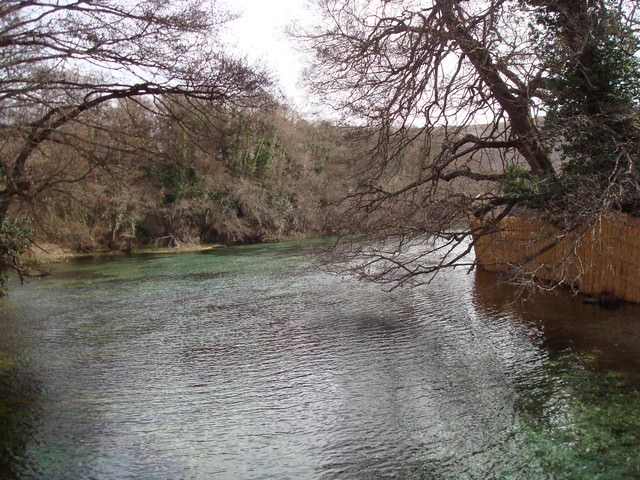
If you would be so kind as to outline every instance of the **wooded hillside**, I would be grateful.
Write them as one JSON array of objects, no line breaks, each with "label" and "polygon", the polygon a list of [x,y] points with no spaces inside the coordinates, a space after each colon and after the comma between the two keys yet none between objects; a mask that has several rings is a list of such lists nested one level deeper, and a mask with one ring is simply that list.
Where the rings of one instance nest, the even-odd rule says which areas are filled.
[{"label": "wooded hillside", "polygon": [[92,122],[70,127],[66,133],[75,137],[73,144],[48,144],[40,153],[29,174],[33,179],[47,178],[51,187],[12,208],[12,217],[32,218],[36,243],[53,243],[74,251],[116,250],[145,245],[166,246],[206,243],[239,243],[269,241],[292,237],[327,235],[337,232],[341,198],[345,196],[350,169],[348,153],[355,147],[348,131],[322,123],[310,123],[297,117],[285,108],[274,104],[259,110],[247,108],[186,110],[183,105],[172,105],[171,115],[160,117],[149,114],[143,103],[121,99],[94,112]]}]

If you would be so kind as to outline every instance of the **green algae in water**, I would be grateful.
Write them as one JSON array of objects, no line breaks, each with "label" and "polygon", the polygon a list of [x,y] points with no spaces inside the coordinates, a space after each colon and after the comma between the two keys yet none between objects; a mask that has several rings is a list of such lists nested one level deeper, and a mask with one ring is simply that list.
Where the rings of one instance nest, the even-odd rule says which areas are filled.
[{"label": "green algae in water", "polygon": [[38,386],[31,376],[27,368],[17,359],[5,353],[0,353],[0,471],[5,479],[20,478],[30,478],[24,474],[29,470],[26,458],[26,451],[33,435],[34,405],[39,394]]},{"label": "green algae in water", "polygon": [[[0,357],[1,431],[6,448],[0,461],[11,473],[7,478],[61,479],[72,478],[256,478],[256,471],[270,478],[529,479],[640,479],[638,451],[640,420],[638,367],[625,361],[639,351],[631,318],[636,310],[612,324],[625,326],[620,336],[608,336],[611,317],[596,318],[585,326],[585,313],[569,302],[564,310],[548,300],[538,317],[550,319],[543,328],[480,297],[474,306],[465,300],[472,289],[467,277],[451,276],[425,290],[389,293],[309,272],[312,260],[283,245],[233,248],[201,254],[118,259],[59,267],[59,275],[20,288],[12,298],[15,319],[7,318],[5,332],[17,332],[24,356],[33,363],[28,369],[12,356]],[[556,310],[577,319],[575,332],[555,316]],[[625,357],[610,347],[624,337]],[[589,342],[582,332],[605,341]]]},{"label": "green algae in water", "polygon": [[518,470],[506,468],[494,478],[547,478],[573,480],[592,479],[608,479],[612,480],[640,478],[640,391],[631,383],[626,373],[594,370],[589,364],[590,356],[585,356],[585,361],[579,361],[574,355],[552,360],[544,365],[541,380],[534,388],[523,388],[514,409],[515,413],[511,444],[505,450],[505,455],[518,459]]},{"label": "green algae in water", "polygon": [[0,352],[0,375],[4,372],[12,369],[17,366],[17,360],[12,356],[4,352]]}]

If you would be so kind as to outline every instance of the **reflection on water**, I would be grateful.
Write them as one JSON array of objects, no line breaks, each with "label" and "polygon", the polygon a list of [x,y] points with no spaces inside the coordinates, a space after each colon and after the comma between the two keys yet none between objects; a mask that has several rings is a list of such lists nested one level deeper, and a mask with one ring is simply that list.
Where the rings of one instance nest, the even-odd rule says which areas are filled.
[{"label": "reflection on water", "polygon": [[55,276],[15,290],[1,312],[0,403],[0,466],[9,478],[63,479],[270,478],[424,478],[428,479],[547,478],[640,478],[639,438],[640,424],[640,308],[629,305],[609,312],[564,294],[514,301],[514,291],[496,284],[491,274],[447,272],[428,286],[385,293],[373,286],[334,277],[312,268],[314,255],[305,245],[285,245],[233,248],[202,254],[126,258],[61,266]]},{"label": "reflection on water", "polygon": [[488,317],[509,317],[518,322],[525,322],[532,332],[539,331],[545,347],[552,352],[574,351],[588,356],[592,355],[591,361],[598,363],[600,367],[624,371],[635,377],[635,381],[640,383],[640,306],[625,303],[612,310],[584,302],[584,297],[573,295],[563,291],[522,297],[518,300],[518,293],[515,287],[503,284],[496,285],[496,278],[494,274],[480,271],[475,273],[474,302],[477,308]]}]

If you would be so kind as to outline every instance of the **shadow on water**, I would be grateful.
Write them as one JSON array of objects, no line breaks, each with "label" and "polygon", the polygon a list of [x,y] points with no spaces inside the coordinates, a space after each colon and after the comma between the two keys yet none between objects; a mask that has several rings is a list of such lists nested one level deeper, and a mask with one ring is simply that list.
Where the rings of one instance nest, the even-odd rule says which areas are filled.
[{"label": "shadow on water", "polygon": [[640,306],[628,304],[614,310],[584,303],[581,296],[559,291],[552,295],[539,293],[520,298],[515,288],[501,283],[495,274],[479,271],[475,275],[474,304],[490,318],[506,316],[526,325],[547,360],[515,382],[514,412],[515,416],[513,435],[505,447],[506,453],[517,458],[531,458],[530,463],[507,472],[518,478],[538,478],[545,472],[559,472],[557,478],[577,479],[598,478],[615,479],[640,478]]},{"label": "shadow on water", "polygon": [[542,340],[543,346],[553,354],[569,351],[573,351],[577,354],[590,356],[600,368],[627,372],[640,387],[640,305],[630,304],[622,304],[615,310],[584,302],[584,297],[562,290],[551,292],[536,292],[520,295],[516,287],[502,282],[499,275],[483,271],[476,271],[475,276],[473,301],[477,308],[489,317],[511,316],[515,319],[520,319]]},{"label": "shadow on water", "polygon": [[14,356],[0,349],[0,475],[3,480],[9,480],[27,478],[28,472],[34,473],[31,469],[28,458],[28,447],[33,438],[33,434],[39,421],[38,401],[41,396],[41,386],[39,381],[33,376],[31,371]]}]

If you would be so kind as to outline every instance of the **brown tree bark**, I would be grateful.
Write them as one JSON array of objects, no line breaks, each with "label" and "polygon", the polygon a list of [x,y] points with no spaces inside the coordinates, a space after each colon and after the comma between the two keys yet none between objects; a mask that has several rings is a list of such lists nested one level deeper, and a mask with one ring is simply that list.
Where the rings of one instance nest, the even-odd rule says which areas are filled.
[{"label": "brown tree bark", "polygon": [[470,35],[469,26],[464,24],[460,17],[462,14],[456,2],[449,0],[440,0],[435,3],[452,37],[473,65],[481,79],[486,83],[496,100],[509,116],[509,120],[518,150],[527,162],[533,173],[554,173],[554,168],[541,143],[539,134],[531,117],[530,110],[530,99],[523,96],[525,92],[514,93],[502,78],[497,66],[492,60],[488,47]]}]

